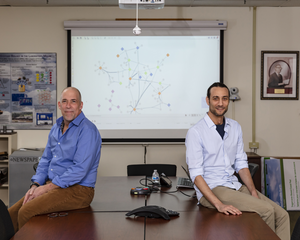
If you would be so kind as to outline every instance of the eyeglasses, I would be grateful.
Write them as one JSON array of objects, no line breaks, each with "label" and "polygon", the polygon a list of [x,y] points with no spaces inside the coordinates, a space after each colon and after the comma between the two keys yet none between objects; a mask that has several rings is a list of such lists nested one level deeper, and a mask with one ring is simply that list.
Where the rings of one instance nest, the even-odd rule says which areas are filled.
[{"label": "eyeglasses", "polygon": [[66,212],[62,212],[60,213],[52,213],[48,214],[49,219],[50,218],[61,217],[67,216],[69,214]]}]

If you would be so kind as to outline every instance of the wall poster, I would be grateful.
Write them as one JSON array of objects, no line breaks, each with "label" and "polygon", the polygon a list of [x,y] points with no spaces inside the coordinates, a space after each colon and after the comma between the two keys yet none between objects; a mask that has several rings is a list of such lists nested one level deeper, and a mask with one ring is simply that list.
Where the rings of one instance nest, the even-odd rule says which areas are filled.
[{"label": "wall poster", "polygon": [[19,130],[24,129],[50,129],[56,121],[57,103],[56,97],[57,85],[56,73],[57,69],[57,60],[56,53],[0,53],[0,130],[13,129]]}]

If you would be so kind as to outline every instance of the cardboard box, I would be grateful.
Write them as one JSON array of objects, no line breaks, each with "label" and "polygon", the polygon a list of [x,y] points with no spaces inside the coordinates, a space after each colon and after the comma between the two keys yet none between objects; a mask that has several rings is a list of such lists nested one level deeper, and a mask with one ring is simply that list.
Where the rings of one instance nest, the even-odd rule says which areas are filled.
[{"label": "cardboard box", "polygon": [[265,180],[265,195],[275,202],[279,205],[287,210],[293,211],[300,211],[300,186],[299,182],[300,178],[300,160],[294,159],[283,159],[265,158],[264,162]]}]

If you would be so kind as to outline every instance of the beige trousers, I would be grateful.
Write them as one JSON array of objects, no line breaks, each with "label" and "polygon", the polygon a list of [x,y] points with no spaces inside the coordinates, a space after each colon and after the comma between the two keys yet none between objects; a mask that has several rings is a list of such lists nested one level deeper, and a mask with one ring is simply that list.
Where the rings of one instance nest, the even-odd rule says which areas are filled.
[{"label": "beige trousers", "polygon": [[[237,191],[233,189],[221,186],[215,187],[212,191],[218,198],[222,203],[227,205],[231,205],[235,207],[241,211],[256,212],[266,223],[277,235],[281,240],[290,240],[290,225],[289,216],[286,210],[285,210],[277,204],[262,194],[258,190],[257,192],[260,199],[258,199],[252,196],[251,195],[248,189],[245,185],[241,185],[243,186]],[[211,208],[215,208],[204,196],[200,200],[200,204],[206,207]]]},{"label": "beige trousers", "polygon": [[94,196],[94,188],[82,186],[77,184],[67,188],[58,188],[48,192],[28,202],[23,206],[22,205],[24,197],[8,209],[10,215],[14,226],[15,232],[17,232],[31,217],[42,214],[78,209],[88,207],[92,201]]}]

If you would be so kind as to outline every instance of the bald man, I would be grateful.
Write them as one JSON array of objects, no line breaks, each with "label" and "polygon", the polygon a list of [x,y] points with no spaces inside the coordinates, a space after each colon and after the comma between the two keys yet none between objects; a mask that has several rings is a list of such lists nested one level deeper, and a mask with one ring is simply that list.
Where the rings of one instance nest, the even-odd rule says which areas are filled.
[{"label": "bald man", "polygon": [[94,124],[86,118],[82,111],[83,105],[81,99],[81,95],[78,89],[70,87],[63,90],[58,105],[63,117],[59,117],[49,133],[47,145],[37,168],[36,173],[31,179],[32,182],[30,188],[22,199],[8,209],[16,232],[33,216],[61,211],[66,211],[88,207],[92,201],[94,196],[94,191],[97,175],[97,170],[100,158],[102,141],[98,130]]}]

